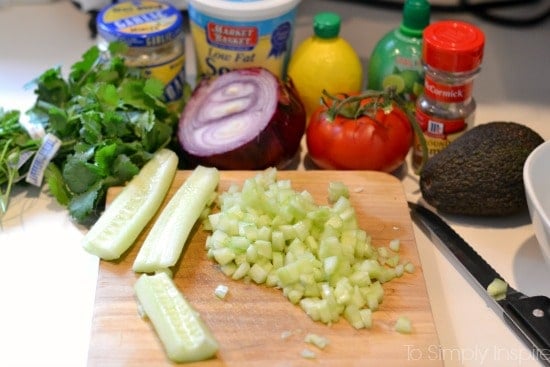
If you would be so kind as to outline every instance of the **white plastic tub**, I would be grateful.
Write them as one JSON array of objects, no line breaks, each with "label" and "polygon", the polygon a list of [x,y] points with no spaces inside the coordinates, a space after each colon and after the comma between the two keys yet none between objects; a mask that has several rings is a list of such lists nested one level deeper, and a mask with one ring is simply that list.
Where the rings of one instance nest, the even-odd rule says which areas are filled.
[{"label": "white plastic tub", "polygon": [[295,16],[300,0],[190,0],[188,7],[192,37],[196,56],[198,76],[216,76],[233,69],[251,67],[264,67],[282,79],[286,74],[286,69],[292,46]]}]

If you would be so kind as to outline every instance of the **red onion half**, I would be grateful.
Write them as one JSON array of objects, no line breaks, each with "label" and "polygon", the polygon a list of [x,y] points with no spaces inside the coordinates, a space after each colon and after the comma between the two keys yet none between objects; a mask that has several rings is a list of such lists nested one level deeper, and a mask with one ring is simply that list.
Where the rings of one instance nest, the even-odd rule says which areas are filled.
[{"label": "red onion half", "polygon": [[262,169],[270,167],[282,167],[294,157],[300,148],[300,143],[305,131],[306,120],[305,109],[294,87],[291,82],[285,83],[265,68],[249,68],[233,70],[215,78],[201,81],[196,87],[181,116],[177,132],[177,137],[186,160],[192,165],[202,165],[231,170],[239,169],[246,170]]}]

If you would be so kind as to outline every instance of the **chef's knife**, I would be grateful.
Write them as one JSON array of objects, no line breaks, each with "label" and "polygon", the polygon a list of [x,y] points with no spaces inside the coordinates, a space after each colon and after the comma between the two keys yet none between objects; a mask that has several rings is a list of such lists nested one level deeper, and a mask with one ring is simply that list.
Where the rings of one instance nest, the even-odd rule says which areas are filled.
[{"label": "chef's knife", "polygon": [[408,202],[412,218],[434,243],[449,251],[460,263],[481,287],[488,300],[495,303],[496,307],[510,326],[527,344],[532,350],[534,356],[550,367],[550,298],[543,296],[534,296],[530,297],[514,289],[508,285],[505,297],[499,300],[494,299],[487,291],[488,286],[496,279],[505,280],[463,239],[440,217],[432,211],[421,205]]}]

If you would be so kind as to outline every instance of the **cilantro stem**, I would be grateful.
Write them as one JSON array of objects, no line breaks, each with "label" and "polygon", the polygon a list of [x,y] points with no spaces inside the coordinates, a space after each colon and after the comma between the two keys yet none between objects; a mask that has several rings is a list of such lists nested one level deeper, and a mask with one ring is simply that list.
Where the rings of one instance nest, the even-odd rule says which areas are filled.
[{"label": "cilantro stem", "polygon": [[14,154],[18,154],[14,151],[10,153],[9,148],[12,142],[12,139],[9,139],[5,144],[0,155],[0,173],[4,174],[6,178],[7,182],[5,192],[3,192],[0,186],[0,216],[6,213],[8,207],[10,195],[14,180],[18,173],[16,166],[14,166],[12,156]]}]

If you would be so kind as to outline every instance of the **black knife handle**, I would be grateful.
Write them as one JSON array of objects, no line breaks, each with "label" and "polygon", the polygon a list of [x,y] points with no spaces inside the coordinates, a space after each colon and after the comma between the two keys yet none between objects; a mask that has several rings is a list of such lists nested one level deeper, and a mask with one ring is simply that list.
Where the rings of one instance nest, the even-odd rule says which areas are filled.
[{"label": "black knife handle", "polygon": [[504,316],[508,318],[507,321],[511,322],[522,331],[524,337],[530,341],[536,347],[536,356],[540,361],[550,365],[550,298],[541,295],[531,297],[503,300],[498,302],[504,310]]}]

